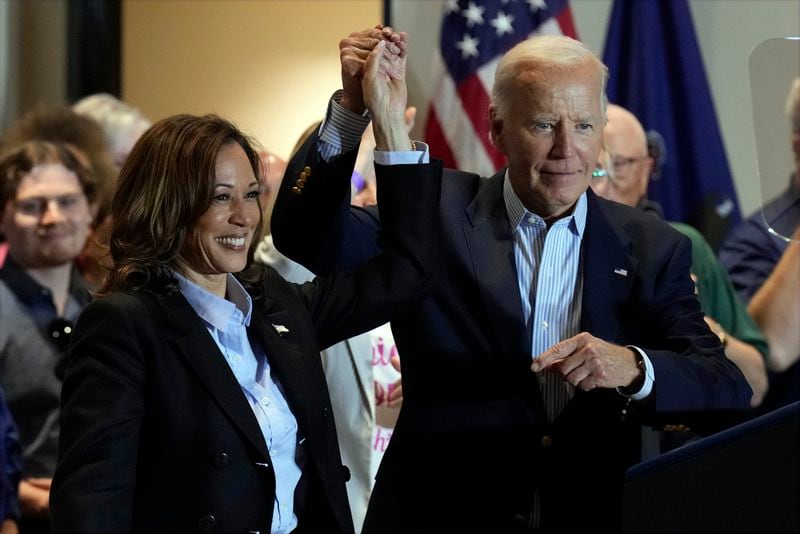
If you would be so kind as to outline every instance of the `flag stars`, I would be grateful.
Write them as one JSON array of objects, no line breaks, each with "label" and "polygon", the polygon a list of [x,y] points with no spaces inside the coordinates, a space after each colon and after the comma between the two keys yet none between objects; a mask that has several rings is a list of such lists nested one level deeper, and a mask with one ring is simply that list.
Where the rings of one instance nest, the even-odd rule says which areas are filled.
[{"label": "flag stars", "polygon": [[526,0],[529,5],[531,10],[534,11],[545,10],[547,9],[547,5],[545,1],[546,0]]},{"label": "flag stars", "polygon": [[503,11],[498,11],[497,17],[489,23],[496,29],[496,33],[497,37],[502,37],[506,33],[510,34],[513,33],[513,28],[512,24],[514,19],[514,15],[508,15],[502,12]]},{"label": "flag stars", "polygon": [[468,8],[463,11],[462,14],[467,20],[466,23],[468,28],[472,28],[476,24],[480,25],[484,23],[483,14],[485,8],[482,6],[477,6],[474,2],[470,2]]},{"label": "flag stars", "polygon": [[460,9],[458,4],[458,0],[447,0],[446,4],[445,5],[445,10],[447,14],[460,12],[459,11]]},{"label": "flag stars", "polygon": [[464,34],[464,37],[462,41],[457,42],[455,46],[462,52],[462,59],[466,59],[472,56],[477,57],[478,55],[478,45],[480,41],[477,37],[473,37],[468,34]]}]

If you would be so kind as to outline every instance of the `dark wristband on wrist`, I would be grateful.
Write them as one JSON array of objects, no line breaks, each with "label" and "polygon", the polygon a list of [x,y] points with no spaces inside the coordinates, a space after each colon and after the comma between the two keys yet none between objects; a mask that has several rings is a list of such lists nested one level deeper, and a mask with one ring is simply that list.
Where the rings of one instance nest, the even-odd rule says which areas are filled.
[{"label": "dark wristband on wrist", "polygon": [[636,379],[628,386],[619,387],[618,391],[623,394],[628,396],[636,394],[642,387],[644,385],[646,372],[646,366],[643,357],[640,352],[632,348],[628,347],[633,353],[636,360],[636,365],[640,372],[640,376]]}]

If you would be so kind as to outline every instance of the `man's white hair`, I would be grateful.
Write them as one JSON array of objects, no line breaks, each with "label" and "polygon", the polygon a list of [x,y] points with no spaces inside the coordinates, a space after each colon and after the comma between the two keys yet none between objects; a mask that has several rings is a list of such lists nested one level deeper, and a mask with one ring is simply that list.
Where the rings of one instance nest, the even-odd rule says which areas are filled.
[{"label": "man's white hair", "polygon": [[585,45],[569,37],[557,35],[543,35],[530,38],[516,45],[501,58],[496,71],[492,95],[492,106],[500,117],[504,116],[506,106],[510,96],[517,88],[519,77],[523,73],[538,70],[557,69],[570,69],[582,64],[590,64],[596,67],[601,80],[600,102],[603,117],[605,121],[607,104],[606,85],[608,77],[608,68]]},{"label": "man's white hair", "polygon": [[150,127],[151,122],[143,116],[139,110],[107,93],[98,93],[82,98],[71,107],[77,113],[91,118],[99,123],[102,128],[108,144],[112,152],[116,151],[119,145],[127,142],[129,136],[133,133],[140,133]]}]

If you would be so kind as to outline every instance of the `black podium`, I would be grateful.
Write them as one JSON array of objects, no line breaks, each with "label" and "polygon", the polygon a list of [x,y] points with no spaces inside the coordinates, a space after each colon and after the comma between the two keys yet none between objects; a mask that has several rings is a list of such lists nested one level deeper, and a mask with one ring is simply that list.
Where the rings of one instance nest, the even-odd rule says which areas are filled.
[{"label": "black podium", "polygon": [[634,466],[627,471],[624,497],[623,532],[728,532],[759,533],[800,532],[800,468],[798,464],[800,425],[800,401],[770,413]]}]

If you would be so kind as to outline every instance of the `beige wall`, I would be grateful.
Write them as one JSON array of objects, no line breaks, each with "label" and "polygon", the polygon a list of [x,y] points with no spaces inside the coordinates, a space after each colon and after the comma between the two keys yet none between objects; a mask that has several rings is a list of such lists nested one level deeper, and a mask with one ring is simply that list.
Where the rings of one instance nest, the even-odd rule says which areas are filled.
[{"label": "beige wall", "polygon": [[124,0],[123,5],[123,99],[138,107],[152,120],[183,112],[198,114],[213,112],[231,119],[268,149],[286,158],[296,140],[309,124],[323,117],[328,96],[340,86],[338,63],[338,41],[352,31],[381,22],[383,3],[379,0],[268,0],[158,1]]},{"label": "beige wall", "polygon": [[0,0],[2,15],[0,19],[0,64],[0,103],[3,107],[0,117],[0,128],[4,128],[23,113],[41,103],[53,105],[65,104],[66,100],[67,57],[66,52],[66,4],[60,1],[42,0],[30,0],[23,2],[11,0]]}]

